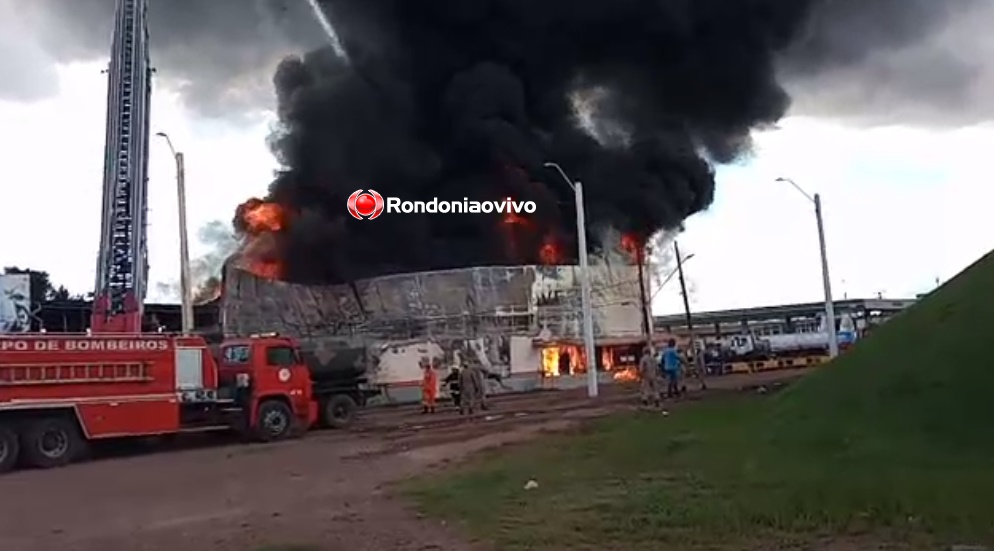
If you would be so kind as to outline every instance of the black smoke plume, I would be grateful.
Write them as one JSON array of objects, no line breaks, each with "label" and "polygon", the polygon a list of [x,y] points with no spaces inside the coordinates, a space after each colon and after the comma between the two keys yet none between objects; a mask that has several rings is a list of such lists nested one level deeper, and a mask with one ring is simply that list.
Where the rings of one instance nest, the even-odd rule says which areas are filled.
[{"label": "black smoke plume", "polygon": [[[660,229],[677,228],[685,218],[711,205],[716,190],[711,162],[728,162],[749,148],[751,129],[776,122],[787,110],[790,100],[776,78],[776,61],[808,22],[813,0],[698,0],[692,1],[499,0],[331,0],[325,2],[350,57],[348,64],[327,49],[283,61],[275,77],[282,127],[272,144],[285,169],[271,186],[271,198],[291,212],[289,225],[280,238],[288,279],[306,282],[332,282],[393,272],[538,262],[542,240],[553,234],[566,263],[574,260],[575,228],[573,193],[557,174],[543,167],[548,160],[561,164],[573,178],[584,182],[589,233],[597,248],[598,227],[648,237]],[[406,199],[534,200],[539,206],[530,228],[508,229],[498,215],[386,215],[375,221],[355,221],[346,213],[346,198],[356,189],[370,189]],[[586,100],[586,129],[577,116],[577,96]],[[510,247],[506,233],[516,232]]]}]

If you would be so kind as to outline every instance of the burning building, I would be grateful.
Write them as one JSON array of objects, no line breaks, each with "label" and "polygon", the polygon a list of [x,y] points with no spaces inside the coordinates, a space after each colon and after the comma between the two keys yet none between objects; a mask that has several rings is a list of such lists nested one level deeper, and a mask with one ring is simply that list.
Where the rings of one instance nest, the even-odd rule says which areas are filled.
[{"label": "burning building", "polygon": [[[388,275],[339,285],[315,286],[290,283],[261,276],[242,255],[226,264],[220,314],[225,331],[240,334],[274,331],[300,338],[311,362],[365,361],[371,381],[383,385],[393,400],[416,398],[420,371],[418,361],[423,355],[437,358],[443,366],[476,364],[505,378],[505,389],[521,390],[570,384],[567,376],[585,374],[577,266],[536,266],[482,267]],[[625,350],[638,347],[644,330],[636,266],[626,263],[602,263],[592,267],[592,307],[595,337],[598,344],[598,367],[608,379],[625,369]]]},{"label": "burning building", "polygon": [[[302,338],[316,362],[355,361],[364,354],[382,383],[404,386],[417,380],[420,355],[444,355],[453,363],[476,361],[511,376],[552,378],[581,371],[579,286],[575,283],[577,242],[575,200],[569,184],[546,164],[554,160],[584,184],[589,247],[603,257],[592,267],[596,339],[629,347],[617,353],[602,346],[596,360],[605,371],[634,362],[645,321],[639,289],[643,243],[660,231],[678,229],[687,217],[709,207],[715,194],[713,163],[732,161],[749,149],[751,129],[776,123],[786,112],[790,100],[777,79],[777,61],[805,31],[817,2],[810,0],[647,2],[464,0],[456,2],[412,2],[408,0],[325,0],[318,3],[332,21],[333,46],[284,60],[274,78],[280,119],[270,143],[282,166],[264,199],[252,199],[239,207],[234,224],[245,237],[245,247],[225,268],[221,309],[225,331],[240,333],[275,330]],[[356,221],[345,208],[349,197],[367,188],[408,201],[528,201],[537,205],[533,213],[460,215],[415,213]],[[605,252],[634,245],[636,261],[612,262]]]},{"label": "burning building", "polygon": [[[253,199],[240,206],[234,223],[244,237],[243,248],[225,264],[220,315],[225,332],[243,334],[275,331],[300,338],[311,362],[363,362],[371,379],[387,388],[392,399],[416,398],[420,375],[419,358],[432,355],[443,365],[457,366],[475,363],[505,378],[505,388],[521,390],[543,386],[565,386],[574,382],[569,375],[584,375],[587,363],[582,342],[582,315],[578,266],[559,264],[565,256],[557,243],[546,235],[535,241],[536,225],[525,215],[512,213],[483,217],[503,233],[504,250],[525,254],[541,263],[506,266],[483,266],[381,275],[332,285],[312,285],[288,281],[279,238],[291,215],[278,203]],[[646,329],[639,275],[647,279],[648,270],[641,269],[644,253],[641,241],[636,235],[614,233],[603,237],[615,245],[595,255],[591,269],[592,305],[595,339],[598,343],[596,363],[606,378],[628,378]]]}]

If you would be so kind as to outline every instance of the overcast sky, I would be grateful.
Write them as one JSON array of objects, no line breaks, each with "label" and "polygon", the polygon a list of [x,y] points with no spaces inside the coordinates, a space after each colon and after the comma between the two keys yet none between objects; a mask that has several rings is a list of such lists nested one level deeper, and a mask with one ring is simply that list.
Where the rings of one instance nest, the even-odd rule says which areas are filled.
[{"label": "overcast sky", "polygon": [[[791,186],[773,181],[779,176],[791,177],[810,192],[822,193],[833,287],[837,297],[910,296],[930,290],[994,248],[994,218],[987,212],[994,202],[989,157],[994,137],[989,70],[957,91],[961,105],[934,105],[921,98],[901,103],[886,91],[850,85],[817,89],[826,76],[797,83],[798,109],[774,131],[756,134],[756,155],[737,166],[720,168],[716,203],[708,212],[692,217],[679,241],[684,253],[696,256],[686,264],[694,309],[707,310],[820,300],[822,293],[816,229],[811,204]],[[54,282],[77,292],[92,291],[99,233],[106,83],[103,60],[65,62],[10,25],[11,2],[0,0],[0,55],[0,74],[15,76],[0,93],[0,187],[6,232],[0,240],[0,263],[49,271]],[[239,119],[208,117],[181,96],[165,75],[153,94],[152,131],[168,131],[176,147],[187,154],[188,205],[191,234],[213,220],[229,220],[235,206],[249,196],[264,194],[276,164],[265,144],[269,122],[260,109],[246,109]],[[153,138],[150,163],[150,211],[151,301],[168,299],[155,284],[174,282],[179,269],[173,164],[166,144]],[[675,279],[657,294],[656,313],[674,313],[682,308]],[[895,103],[889,117],[853,117],[858,107],[873,103],[876,114],[889,102]],[[191,254],[198,257],[209,249],[194,241]]]}]

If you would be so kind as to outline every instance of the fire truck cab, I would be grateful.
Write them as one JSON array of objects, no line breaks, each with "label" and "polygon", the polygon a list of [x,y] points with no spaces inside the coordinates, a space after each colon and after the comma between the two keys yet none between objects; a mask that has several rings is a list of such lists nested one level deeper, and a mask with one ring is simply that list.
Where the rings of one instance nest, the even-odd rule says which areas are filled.
[{"label": "fire truck cab", "polygon": [[89,442],[108,439],[233,429],[261,441],[273,441],[301,433],[316,421],[317,413],[309,372],[302,360],[295,340],[270,335],[225,341],[221,366],[202,337],[159,334],[99,335],[42,334],[26,336],[0,336],[0,473],[21,465],[43,468],[61,466],[84,456]]}]

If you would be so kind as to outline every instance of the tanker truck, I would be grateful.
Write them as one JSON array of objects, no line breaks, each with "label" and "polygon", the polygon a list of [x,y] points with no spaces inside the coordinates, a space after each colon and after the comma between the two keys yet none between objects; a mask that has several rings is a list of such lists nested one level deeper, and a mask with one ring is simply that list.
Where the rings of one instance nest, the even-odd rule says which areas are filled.
[{"label": "tanker truck", "polygon": [[[810,333],[789,333],[759,336],[749,333],[730,337],[722,346],[726,356],[735,361],[745,361],[795,357],[809,355],[826,354],[829,347],[829,334],[822,318],[819,331]],[[855,323],[847,313],[842,315],[837,336],[840,349],[844,349],[854,343],[856,339]]]},{"label": "tanker truck", "polygon": [[[335,348],[333,352],[328,352],[312,341],[300,340],[301,359],[308,369],[312,385],[312,397],[317,404],[318,421],[321,426],[329,428],[345,428],[352,424],[359,408],[365,406],[370,399],[381,394],[380,389],[369,382],[367,375],[367,367],[371,361],[366,349],[361,347]],[[211,349],[221,365],[237,364],[243,357],[247,358],[248,350],[243,350],[230,346],[222,346],[219,338],[215,337]],[[262,337],[277,337],[277,332],[258,335]]]}]

